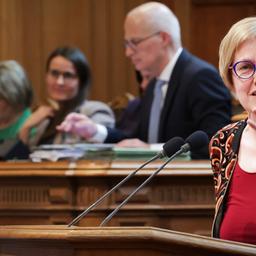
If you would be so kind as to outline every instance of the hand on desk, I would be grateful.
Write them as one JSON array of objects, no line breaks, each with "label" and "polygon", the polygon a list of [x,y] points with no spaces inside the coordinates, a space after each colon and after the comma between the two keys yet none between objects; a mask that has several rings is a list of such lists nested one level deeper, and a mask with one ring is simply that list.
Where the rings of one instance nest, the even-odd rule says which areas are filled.
[{"label": "hand on desk", "polygon": [[97,127],[95,123],[89,118],[86,115],[77,113],[70,113],[60,125],[56,127],[58,131],[65,132],[73,133],[74,134],[82,137],[85,139],[89,139],[95,135],[97,131]]}]

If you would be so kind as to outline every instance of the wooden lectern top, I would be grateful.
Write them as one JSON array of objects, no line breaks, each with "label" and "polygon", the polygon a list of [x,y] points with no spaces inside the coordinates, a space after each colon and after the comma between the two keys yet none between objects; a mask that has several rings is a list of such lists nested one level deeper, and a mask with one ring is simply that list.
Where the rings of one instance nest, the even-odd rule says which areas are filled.
[{"label": "wooden lectern top", "polygon": [[252,255],[256,255],[256,246],[232,242],[179,232],[170,231],[168,230],[150,227],[106,227],[102,228],[94,227],[74,227],[68,228],[67,226],[55,225],[50,226],[0,226],[0,255],[12,255],[21,256],[38,255],[36,256],[46,255],[67,256],[65,255],[93,256],[97,255],[110,256],[143,255],[156,256],[170,255],[179,256],[183,255],[198,256],[227,256],[231,255],[235,256]]}]

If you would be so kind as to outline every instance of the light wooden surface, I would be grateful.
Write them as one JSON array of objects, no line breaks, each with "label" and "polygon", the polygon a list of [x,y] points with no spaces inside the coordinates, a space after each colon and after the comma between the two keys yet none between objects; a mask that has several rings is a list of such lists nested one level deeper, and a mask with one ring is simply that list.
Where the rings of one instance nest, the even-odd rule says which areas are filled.
[{"label": "light wooden surface", "polygon": [[98,255],[105,256],[124,256],[128,255],[141,256],[161,256],[170,255],[181,256],[185,255],[196,256],[232,256],[256,255],[256,248],[255,246],[209,238],[201,236],[155,228],[147,227],[136,227],[86,228],[68,228],[65,226],[0,226],[0,255],[25,256],[35,255],[39,256],[44,255],[59,256],[74,256],[79,255],[94,256]]}]

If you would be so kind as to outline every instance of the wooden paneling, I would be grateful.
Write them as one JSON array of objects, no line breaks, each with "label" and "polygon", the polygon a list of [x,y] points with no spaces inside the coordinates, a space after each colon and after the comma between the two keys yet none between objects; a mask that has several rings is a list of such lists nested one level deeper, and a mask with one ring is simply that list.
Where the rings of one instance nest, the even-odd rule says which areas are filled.
[{"label": "wooden paneling", "polygon": [[190,47],[191,51],[202,58],[207,60],[212,63],[216,66],[218,66],[218,51],[219,45],[222,39],[228,31],[232,24],[245,17],[255,15],[256,13],[256,1],[227,1],[192,1],[191,8],[191,21],[192,19],[190,34],[191,32],[191,36]]},{"label": "wooden paneling", "polygon": [[[91,65],[93,76],[93,84],[91,90],[91,98],[102,100],[106,102],[110,101],[115,97],[128,91],[136,95],[137,89],[133,67],[130,62],[125,56],[123,42],[123,24],[126,13],[136,6],[147,1],[142,0],[25,0],[0,0],[0,59],[16,59],[26,68],[36,90],[37,100],[44,96],[44,84],[45,62],[48,55],[56,46],[71,45],[79,47],[86,55]],[[256,2],[252,0],[166,0],[161,0],[175,12],[181,22],[182,37],[184,46],[192,52],[217,66],[218,60],[218,48],[221,39],[232,24],[243,17],[255,15]]]},{"label": "wooden paneling", "polygon": [[[24,162],[20,163],[2,163],[0,167],[0,225],[23,224],[68,224],[75,217],[119,182],[141,163],[141,160],[125,162],[118,160],[113,161],[109,160],[104,162],[83,160],[71,163],[62,161],[54,163],[49,162],[37,163]],[[135,194],[122,209],[110,221],[107,225],[112,226],[152,226],[209,236],[214,212],[214,190],[212,174],[208,161],[182,161],[168,164],[163,172],[156,177],[146,186]],[[88,215],[80,220],[78,226],[98,226],[109,213],[113,210],[155,170],[163,163],[159,162],[149,165],[115,191],[99,205],[90,211]]]},{"label": "wooden paneling", "polygon": [[28,0],[16,1],[18,0],[0,0],[0,60],[14,59],[21,63],[24,66],[38,93],[40,95],[42,91],[41,82],[43,78],[42,69],[43,65],[42,54],[43,44],[42,40],[43,36],[42,34],[41,13],[41,1],[39,0],[32,1]]}]

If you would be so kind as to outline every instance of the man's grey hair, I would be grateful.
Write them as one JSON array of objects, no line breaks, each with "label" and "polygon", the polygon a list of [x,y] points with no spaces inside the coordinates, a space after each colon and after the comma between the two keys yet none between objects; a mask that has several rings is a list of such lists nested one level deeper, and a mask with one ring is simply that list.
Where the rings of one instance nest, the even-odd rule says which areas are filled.
[{"label": "man's grey hair", "polygon": [[171,36],[174,47],[177,48],[181,46],[181,40],[180,25],[178,20],[174,13],[165,5],[161,3],[157,2],[150,2],[143,4],[135,8],[128,13],[128,16],[132,16],[135,15],[139,17],[141,14],[142,20],[141,21],[145,22],[145,29],[150,29],[152,33],[153,32],[157,32],[160,31],[165,32]]},{"label": "man's grey hair", "polygon": [[31,105],[33,93],[32,92],[32,88],[29,80],[24,70],[20,64],[13,60],[8,60],[6,61],[1,61],[0,64],[0,100],[3,100],[15,108],[17,108],[17,111],[23,110]]}]

